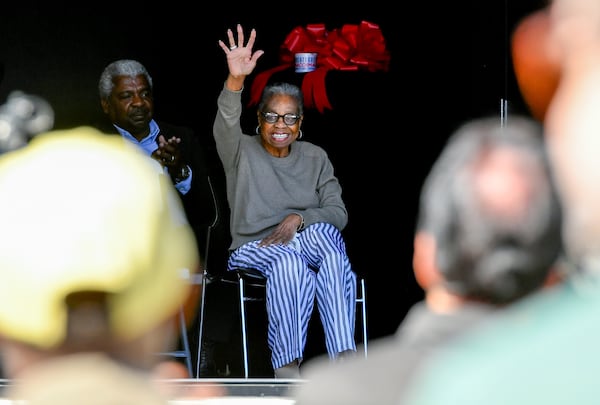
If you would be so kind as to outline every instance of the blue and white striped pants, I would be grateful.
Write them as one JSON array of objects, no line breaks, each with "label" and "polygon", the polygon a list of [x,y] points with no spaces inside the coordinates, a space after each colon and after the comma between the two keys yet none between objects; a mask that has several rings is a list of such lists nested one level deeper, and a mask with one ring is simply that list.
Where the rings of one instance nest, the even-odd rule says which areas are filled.
[{"label": "blue and white striped pants", "polygon": [[266,288],[266,303],[268,322],[268,344],[272,354],[271,361],[274,369],[281,367],[297,359],[302,360],[304,348],[306,344],[309,321],[313,311],[315,296],[324,332],[326,349],[331,359],[344,350],[357,350],[354,336],[356,309],[356,275],[352,270],[341,233],[335,226],[327,223],[314,223],[296,235],[295,239],[288,245],[272,245],[258,248],[259,241],[253,241],[241,246],[232,252],[228,261],[228,270],[234,270],[238,268],[253,268],[264,274],[267,279]]}]

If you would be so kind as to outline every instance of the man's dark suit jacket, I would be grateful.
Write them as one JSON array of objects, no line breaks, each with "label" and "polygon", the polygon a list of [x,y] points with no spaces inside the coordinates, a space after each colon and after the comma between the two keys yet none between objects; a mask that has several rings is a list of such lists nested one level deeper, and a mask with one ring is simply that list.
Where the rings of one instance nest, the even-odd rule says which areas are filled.
[{"label": "man's dark suit jacket", "polygon": [[[174,136],[180,138],[181,142],[179,147],[181,160],[191,168],[192,174],[192,180],[191,189],[185,194],[179,193],[187,218],[195,233],[198,245],[199,252],[203,257],[205,253],[208,226],[214,222],[218,208],[215,204],[215,197],[219,202],[219,197],[214,195],[211,185],[210,165],[208,160],[208,153],[205,147],[196,136],[192,129],[187,127],[174,125],[156,120],[161,134],[167,139]],[[120,136],[112,124],[108,123],[105,127],[100,128],[103,132]]]}]

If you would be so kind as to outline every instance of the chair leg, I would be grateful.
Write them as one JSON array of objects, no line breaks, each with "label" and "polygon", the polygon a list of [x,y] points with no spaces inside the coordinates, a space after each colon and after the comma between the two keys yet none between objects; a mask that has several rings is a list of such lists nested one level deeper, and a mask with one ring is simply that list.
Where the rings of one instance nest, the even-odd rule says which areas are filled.
[{"label": "chair leg", "polygon": [[367,347],[368,343],[367,328],[367,323],[366,300],[366,294],[365,281],[362,277],[360,281],[361,287],[361,296],[360,303],[361,301],[362,323],[362,332],[363,344],[365,359],[367,356],[367,351],[368,353]]},{"label": "chair leg", "polygon": [[182,308],[179,315],[180,321],[180,328],[181,338],[183,346],[183,355],[185,358],[186,364],[190,378],[193,376],[193,370],[191,356],[191,352],[188,338],[187,333],[187,326],[184,311]]},{"label": "chair leg", "polygon": [[242,342],[243,360],[243,364],[244,378],[248,378],[249,376],[248,343],[247,339],[246,320],[245,295],[244,285],[244,281],[242,277],[239,277],[239,289],[240,311]]},{"label": "chair leg", "polygon": [[169,351],[161,352],[157,353],[157,355],[170,357],[175,358],[184,358],[185,360],[186,368],[190,377],[193,375],[193,370],[191,356],[191,351],[188,338],[187,331],[187,324],[186,322],[184,309],[182,306],[179,311],[179,316],[176,322],[180,323],[179,324],[179,344],[184,347],[176,349]]},{"label": "chair leg", "polygon": [[207,279],[205,271],[201,276],[200,285],[201,283],[201,298],[199,320],[198,338],[197,353],[197,358],[196,371],[195,378],[200,378],[201,364],[202,345],[203,341],[204,321],[206,292]]}]

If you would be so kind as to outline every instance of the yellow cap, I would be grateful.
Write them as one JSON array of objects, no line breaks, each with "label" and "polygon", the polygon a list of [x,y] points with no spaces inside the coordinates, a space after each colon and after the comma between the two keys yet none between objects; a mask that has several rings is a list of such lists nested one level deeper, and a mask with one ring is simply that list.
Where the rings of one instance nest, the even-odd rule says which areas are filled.
[{"label": "yellow cap", "polygon": [[72,292],[89,290],[110,292],[110,322],[116,337],[127,340],[138,337],[173,315],[188,296],[190,286],[184,275],[197,270],[199,259],[193,232],[187,222],[181,202],[168,177],[162,173],[160,166],[120,136],[104,134],[90,127],[80,127],[62,131],[53,131],[36,136],[27,146],[0,156],[0,333],[10,338],[44,348],[55,346],[64,341],[66,330],[66,310],[63,299]]}]

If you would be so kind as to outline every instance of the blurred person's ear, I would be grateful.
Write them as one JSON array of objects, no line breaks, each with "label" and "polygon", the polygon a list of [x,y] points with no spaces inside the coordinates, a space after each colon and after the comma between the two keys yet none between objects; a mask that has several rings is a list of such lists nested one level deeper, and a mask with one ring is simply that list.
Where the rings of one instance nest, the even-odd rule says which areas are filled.
[{"label": "blurred person's ear", "polygon": [[568,277],[570,276],[573,271],[575,271],[573,265],[565,260],[561,259],[553,266],[552,266],[544,283],[542,287],[551,287],[561,283]]},{"label": "blurred person's ear", "polygon": [[543,122],[550,101],[558,85],[560,74],[559,65],[552,47],[549,41],[550,25],[549,8],[544,8],[525,16],[517,25],[512,35],[512,50],[513,68],[521,94],[533,117]]},{"label": "blurred person's ear", "polygon": [[426,290],[441,282],[442,278],[436,266],[435,261],[436,243],[434,237],[426,232],[420,231],[416,233],[414,238],[413,269],[415,276],[415,278],[420,287]]},{"label": "blurred person's ear", "polygon": [[543,285],[543,287],[551,287],[556,285],[560,283],[564,280],[564,276],[560,273],[554,268],[552,268],[548,274],[548,275]]}]

